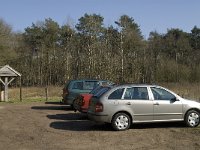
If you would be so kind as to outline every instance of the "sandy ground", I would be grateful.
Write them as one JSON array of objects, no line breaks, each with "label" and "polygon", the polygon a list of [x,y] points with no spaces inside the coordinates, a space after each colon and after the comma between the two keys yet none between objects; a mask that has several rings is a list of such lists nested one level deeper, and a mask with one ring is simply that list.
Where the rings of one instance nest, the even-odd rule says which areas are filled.
[{"label": "sandy ground", "polygon": [[0,105],[0,150],[66,150],[76,149],[85,150],[115,150],[119,149],[126,150],[177,150],[200,150],[200,127],[196,128],[186,128],[183,124],[177,123],[147,124],[133,125],[130,130],[118,132],[113,131],[109,124],[98,124],[87,120],[87,116],[85,114],[75,113],[66,106],[55,103],[31,103],[27,104],[10,104]]}]

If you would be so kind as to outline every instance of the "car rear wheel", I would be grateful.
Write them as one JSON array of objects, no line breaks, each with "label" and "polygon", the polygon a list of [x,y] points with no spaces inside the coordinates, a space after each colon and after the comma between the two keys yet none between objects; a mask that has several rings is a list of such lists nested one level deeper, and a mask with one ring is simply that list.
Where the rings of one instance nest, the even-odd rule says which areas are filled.
[{"label": "car rear wheel", "polygon": [[200,116],[199,112],[198,112],[194,110],[190,110],[186,115],[185,120],[186,125],[189,127],[195,127],[199,125],[200,121],[199,118],[200,120]]},{"label": "car rear wheel", "polygon": [[119,113],[115,115],[114,116],[111,123],[114,130],[120,131],[129,129],[130,125],[131,125],[131,121],[129,115],[128,115],[124,113]]},{"label": "car rear wheel", "polygon": [[71,108],[74,110],[76,110],[75,107],[76,104],[75,103],[76,101],[74,99],[71,105]]}]

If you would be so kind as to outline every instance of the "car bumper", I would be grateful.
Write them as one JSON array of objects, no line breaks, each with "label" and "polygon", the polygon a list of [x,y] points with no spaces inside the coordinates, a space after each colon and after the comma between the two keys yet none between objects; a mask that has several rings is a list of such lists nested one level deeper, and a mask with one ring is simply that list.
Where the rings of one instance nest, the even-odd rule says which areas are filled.
[{"label": "car bumper", "polygon": [[71,105],[73,104],[73,100],[76,98],[73,97],[65,96],[62,100],[63,105],[64,104]]},{"label": "car bumper", "polygon": [[80,108],[80,112],[85,113],[89,112],[88,111],[88,107],[85,107],[81,106]]}]

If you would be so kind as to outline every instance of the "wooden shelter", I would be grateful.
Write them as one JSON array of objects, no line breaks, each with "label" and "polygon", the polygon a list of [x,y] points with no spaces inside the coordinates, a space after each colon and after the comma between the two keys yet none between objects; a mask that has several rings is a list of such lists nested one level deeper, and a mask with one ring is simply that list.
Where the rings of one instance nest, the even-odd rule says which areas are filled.
[{"label": "wooden shelter", "polygon": [[2,101],[6,101],[7,103],[8,99],[8,86],[16,77],[20,77],[20,100],[22,100],[22,96],[21,83],[21,74],[12,68],[8,65],[4,65],[6,66],[0,66],[0,83],[4,84],[2,85],[4,86],[0,85],[0,90],[1,94],[0,99]]}]

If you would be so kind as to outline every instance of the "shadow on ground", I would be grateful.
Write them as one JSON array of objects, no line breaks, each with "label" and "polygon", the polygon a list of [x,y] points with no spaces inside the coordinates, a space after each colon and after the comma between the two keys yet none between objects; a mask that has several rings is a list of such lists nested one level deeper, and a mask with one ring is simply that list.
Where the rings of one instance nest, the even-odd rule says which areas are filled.
[{"label": "shadow on ground", "polygon": [[[113,131],[111,124],[107,124],[101,123],[102,124],[97,123],[87,120],[73,120],[75,121],[71,121],[59,122],[60,121],[52,122],[50,125],[51,128],[62,130],[80,131]],[[149,129],[158,128],[158,129],[163,128],[184,128],[185,126],[180,124],[176,125],[178,124],[159,124],[155,123],[157,124],[142,124],[132,125],[130,129],[131,130]]]},{"label": "shadow on ground", "polygon": [[110,131],[112,130],[111,126],[103,123],[96,123],[89,120],[88,119],[87,114],[77,113],[67,113],[69,114],[64,114],[48,115],[46,116],[50,119],[58,120],[59,121],[52,122],[50,125],[51,128],[62,130],[80,131],[90,131],[101,130]]},{"label": "shadow on ground", "polygon": [[[53,119],[57,121],[50,123],[50,127],[56,129],[62,130],[81,131],[113,131],[111,124],[100,123],[96,123],[88,120],[87,115],[88,114],[74,113],[67,113],[69,114],[64,114],[48,115],[46,116],[50,119]],[[165,128],[185,128],[185,126],[183,123],[179,122],[173,122],[169,123],[156,123],[136,124],[132,125],[130,129],[140,130],[141,129]]]},{"label": "shadow on ground", "polygon": [[88,119],[87,114],[75,113],[70,113],[66,114],[62,114],[48,115],[46,116],[50,119],[61,120],[87,120]]},{"label": "shadow on ground", "polygon": [[[42,110],[65,110],[72,111],[73,109],[68,105],[64,105],[59,103],[59,105],[57,101],[57,103],[51,102],[47,102],[44,104],[48,104],[45,106],[35,106],[31,107],[31,109]],[[49,104],[56,104],[54,105],[47,105]]]},{"label": "shadow on ground", "polygon": [[[93,122],[88,120],[87,115],[88,114],[79,113],[67,112],[69,113],[59,114],[47,115],[47,118],[51,119],[52,121],[49,126],[52,128],[62,130],[82,131],[113,131],[113,130],[110,124],[98,123]],[[180,122],[170,122],[168,123],[152,123],[140,124],[136,124],[132,125],[130,129],[138,130],[143,129],[162,128],[185,128],[185,127],[184,123]],[[67,105],[60,104],[59,102],[47,102],[45,104],[47,105],[43,106],[35,106],[31,107],[31,109],[40,110],[59,110],[72,111],[71,107]]]},{"label": "shadow on ground", "polygon": [[167,122],[163,123],[152,123],[138,124],[134,124],[130,127],[133,129],[143,129],[158,128],[184,128],[186,127],[184,123],[182,122]]},{"label": "shadow on ground", "polygon": [[49,104],[60,105],[64,105],[60,102],[45,102],[45,104]]},{"label": "shadow on ground", "polygon": [[75,121],[71,121],[59,122],[60,121],[52,122],[50,125],[50,127],[56,129],[63,130],[80,131],[112,131],[112,129],[110,125],[108,124],[98,124],[94,122],[87,120],[73,120]]}]

